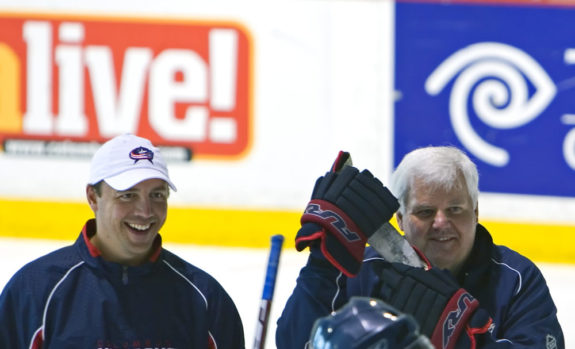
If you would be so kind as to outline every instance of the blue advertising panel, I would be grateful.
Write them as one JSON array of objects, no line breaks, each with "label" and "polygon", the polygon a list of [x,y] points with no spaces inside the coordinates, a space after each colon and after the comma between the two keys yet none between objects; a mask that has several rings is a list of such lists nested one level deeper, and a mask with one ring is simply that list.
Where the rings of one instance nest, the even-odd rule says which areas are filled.
[{"label": "blue advertising panel", "polygon": [[480,175],[480,190],[486,192],[575,197],[575,8],[398,2],[396,6],[396,64],[395,87],[397,94],[395,106],[394,165],[398,164],[404,154],[418,147],[429,145],[454,145],[466,151],[477,164]]}]

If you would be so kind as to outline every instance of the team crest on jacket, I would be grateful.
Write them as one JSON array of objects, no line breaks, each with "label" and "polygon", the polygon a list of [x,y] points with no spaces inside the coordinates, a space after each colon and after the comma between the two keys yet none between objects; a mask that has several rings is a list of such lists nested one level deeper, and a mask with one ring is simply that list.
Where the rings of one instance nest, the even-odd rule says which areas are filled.
[{"label": "team crest on jacket", "polygon": [[149,163],[153,163],[152,159],[153,161],[154,153],[149,149],[141,146],[139,147],[134,149],[130,152],[129,157],[134,160],[134,164],[141,160],[147,160],[151,162]]}]

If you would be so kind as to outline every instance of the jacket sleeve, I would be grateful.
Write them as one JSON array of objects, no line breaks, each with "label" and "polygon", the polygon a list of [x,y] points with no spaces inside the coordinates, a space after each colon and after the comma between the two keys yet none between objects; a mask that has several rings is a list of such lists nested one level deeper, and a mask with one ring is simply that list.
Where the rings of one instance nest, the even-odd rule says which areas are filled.
[{"label": "jacket sleeve", "polygon": [[12,281],[6,285],[0,297],[0,348],[25,348],[24,343],[21,338],[17,338],[19,332],[15,325],[19,322],[18,315],[16,308],[15,292],[13,292],[11,287]]},{"label": "jacket sleeve", "polygon": [[552,298],[545,279],[540,270],[531,261],[523,260],[520,276],[520,283],[513,291],[513,295],[504,315],[501,319],[495,336],[512,343],[514,348],[556,348],[561,349],[565,347],[563,332],[557,318],[557,310]]},{"label": "jacket sleeve", "polygon": [[240,315],[232,299],[222,287],[218,285],[217,290],[211,294],[209,310],[209,349],[213,348],[224,349],[245,349],[245,344],[244,331]]},{"label": "jacket sleeve", "polygon": [[276,339],[276,345],[278,349],[290,348],[304,348],[309,339],[313,325],[316,319],[329,314],[343,305],[347,300],[346,289],[347,277],[329,263],[319,252],[312,249],[307,264],[303,267],[297,280],[295,289],[289,298],[281,315],[277,322]]},{"label": "jacket sleeve", "polygon": [[[42,321],[41,312],[35,305],[31,290],[35,288],[24,280],[22,272],[17,272],[5,286],[0,296],[0,348],[38,348],[32,344],[35,337],[41,338],[39,332],[41,328]],[[37,346],[42,343],[36,341]]]}]

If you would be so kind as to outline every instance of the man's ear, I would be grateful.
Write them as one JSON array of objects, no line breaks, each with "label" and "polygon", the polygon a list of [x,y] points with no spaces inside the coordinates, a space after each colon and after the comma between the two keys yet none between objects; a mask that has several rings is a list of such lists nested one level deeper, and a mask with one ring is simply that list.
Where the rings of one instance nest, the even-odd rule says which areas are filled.
[{"label": "man's ear", "polygon": [[403,230],[404,232],[403,225],[403,218],[402,214],[398,211],[396,213],[396,219],[398,226],[402,232]]},{"label": "man's ear", "polygon": [[96,213],[97,209],[98,201],[98,195],[96,191],[93,186],[87,184],[86,189],[86,194],[87,200],[93,212]]},{"label": "man's ear", "polygon": [[478,222],[478,205],[477,203],[475,210],[474,210],[476,221],[477,224]]}]

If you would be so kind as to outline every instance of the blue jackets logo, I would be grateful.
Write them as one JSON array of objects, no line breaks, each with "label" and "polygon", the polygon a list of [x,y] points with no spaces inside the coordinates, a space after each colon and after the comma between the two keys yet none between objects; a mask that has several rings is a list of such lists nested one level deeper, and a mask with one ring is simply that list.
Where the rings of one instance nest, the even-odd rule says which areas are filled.
[{"label": "blue jackets logo", "polygon": [[130,159],[134,159],[134,164],[141,160],[147,160],[151,163],[153,163],[153,161],[154,153],[150,150],[147,148],[143,147],[139,147],[132,150],[129,155]]},{"label": "blue jackets logo", "polygon": [[418,147],[429,145],[454,145],[466,151],[477,165],[481,175],[480,188],[483,192],[575,197],[575,65],[575,42],[570,34],[575,17],[575,8],[444,4],[399,2],[396,7],[396,93],[394,141],[394,165],[398,164],[404,154]]}]

